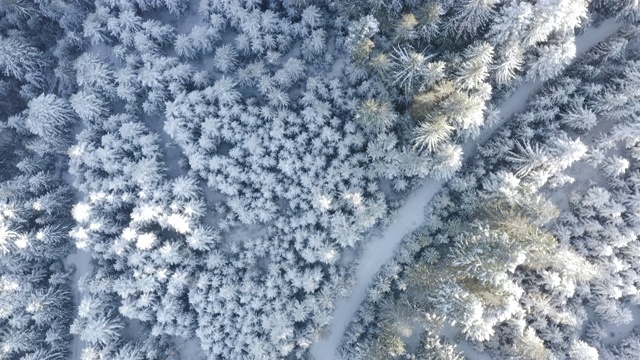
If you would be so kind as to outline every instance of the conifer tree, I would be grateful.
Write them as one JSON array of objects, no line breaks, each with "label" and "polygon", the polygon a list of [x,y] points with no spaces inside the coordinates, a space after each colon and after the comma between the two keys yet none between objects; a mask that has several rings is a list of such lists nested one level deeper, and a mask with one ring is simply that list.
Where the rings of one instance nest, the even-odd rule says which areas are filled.
[{"label": "conifer tree", "polygon": [[15,37],[8,38],[0,37],[0,68],[5,75],[14,77],[20,80],[24,80],[28,77],[37,77],[39,70],[45,66],[46,62],[42,53],[36,48],[28,44],[25,40]]},{"label": "conifer tree", "polygon": [[44,139],[47,139],[53,142],[62,135],[68,133],[69,126],[73,124],[76,120],[76,116],[70,105],[67,101],[52,94],[43,94],[36,98],[31,100],[28,105],[27,115],[25,121],[25,125],[30,132]]}]

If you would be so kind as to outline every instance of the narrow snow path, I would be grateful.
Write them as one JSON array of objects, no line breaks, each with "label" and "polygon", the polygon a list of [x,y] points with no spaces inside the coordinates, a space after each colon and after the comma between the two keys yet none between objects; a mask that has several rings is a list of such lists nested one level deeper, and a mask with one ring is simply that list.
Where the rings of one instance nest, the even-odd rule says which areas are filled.
[{"label": "narrow snow path", "polygon": [[[86,252],[77,248],[75,251],[67,256],[64,261],[64,264],[67,269],[74,265],[75,269],[71,279],[71,291],[74,303],[76,307],[73,312],[75,318],[81,299],[81,294],[78,288],[78,281],[81,276],[87,273],[91,270],[91,256]],[[86,346],[86,343],[80,339],[79,335],[72,335],[71,350],[70,360],[80,360],[82,351]]]},{"label": "narrow snow path", "polygon": [[[395,221],[388,226],[379,237],[370,239],[362,253],[356,274],[356,283],[349,298],[340,299],[336,304],[331,325],[329,329],[329,336],[313,344],[310,350],[312,356],[317,360],[333,360],[344,333],[359,307],[366,298],[368,289],[374,277],[382,266],[393,257],[396,248],[404,237],[419,228],[424,223],[424,208],[442,188],[445,182],[432,179],[427,179],[422,185],[397,212]],[[483,144],[514,114],[524,109],[529,97],[541,87],[542,82],[525,82],[508,98],[504,100],[500,108],[500,120],[495,124],[483,130],[478,139],[466,142],[463,147],[465,162],[474,154],[478,144]],[[598,28],[589,28],[583,33],[576,37],[576,59],[597,44],[613,34],[623,26],[613,20],[606,20]]]},{"label": "narrow snow path", "polygon": [[[90,272],[92,267],[91,262],[91,255],[85,251],[76,248],[74,240],[69,237],[68,241],[72,244],[70,253],[66,256],[63,262],[65,269],[69,270],[73,267],[75,269],[70,281],[70,287],[73,303],[74,301],[73,317],[75,320],[81,300],[81,294],[78,288],[78,279],[85,274]],[[80,360],[82,351],[86,347],[86,343],[80,339],[80,335],[72,334],[71,349],[70,360]],[[75,177],[70,172],[67,165],[62,171],[61,176],[62,180],[74,190],[74,204],[82,200],[84,197],[74,186]],[[77,122],[71,130],[75,145],[76,141],[76,137],[84,128],[83,122]]]}]

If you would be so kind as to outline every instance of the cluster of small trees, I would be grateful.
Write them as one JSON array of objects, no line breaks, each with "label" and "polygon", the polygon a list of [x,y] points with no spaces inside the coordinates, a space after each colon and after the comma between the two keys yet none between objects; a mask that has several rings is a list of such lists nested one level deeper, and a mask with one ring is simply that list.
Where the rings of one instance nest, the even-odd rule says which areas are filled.
[{"label": "cluster of small trees", "polygon": [[71,225],[69,210],[74,196],[72,189],[61,177],[65,162],[60,154],[70,142],[69,131],[77,119],[68,102],[59,96],[42,93],[53,87],[63,87],[52,74],[62,74],[69,54],[76,51],[72,32],[77,29],[90,6],[80,2],[63,2],[3,1],[0,5],[0,121],[0,261],[0,359],[67,359],[70,355],[70,327],[74,313],[71,285],[71,271],[64,267],[63,262],[70,250],[68,231]]},{"label": "cluster of small trees", "polygon": [[87,344],[82,350],[81,357],[85,359],[102,359],[106,358],[123,359],[166,359],[175,360],[179,359],[179,353],[175,343],[175,339],[165,334],[155,332],[149,321],[136,323],[133,319],[138,318],[126,310],[127,305],[118,294],[114,293],[114,289],[118,289],[114,278],[119,275],[113,271],[103,266],[96,266],[95,269],[83,275],[78,282],[78,287],[83,296],[77,307],[77,314],[70,328],[71,332]]},{"label": "cluster of small trees", "polygon": [[[640,298],[636,286],[638,279],[638,245],[637,196],[638,192],[637,177],[637,138],[634,130],[637,126],[636,105],[639,85],[636,66],[637,56],[631,49],[637,29],[629,28],[620,36],[601,45],[592,55],[584,69],[580,69],[582,77],[600,85],[593,99],[586,106],[594,111],[598,118],[606,119],[615,124],[611,130],[596,139],[590,151],[588,161],[590,165],[599,170],[599,181],[585,190],[577,190],[569,197],[570,211],[565,214],[555,231],[599,270],[599,274],[582,293],[582,300],[595,314],[587,329],[586,342],[597,350],[602,358],[632,358],[640,355],[634,345],[638,336],[634,331],[628,339],[624,339],[617,344],[607,340],[606,327],[613,325],[629,324],[635,321],[632,309],[638,306]],[[607,64],[602,71],[591,73],[588,66]]]},{"label": "cluster of small trees", "polygon": [[[82,301],[72,330],[90,345],[82,352],[88,356],[141,356],[149,359],[164,358],[172,353],[168,336],[190,337],[196,327],[195,314],[188,301],[188,286],[196,269],[196,252],[208,251],[219,238],[218,233],[200,223],[206,209],[198,182],[189,176],[167,179],[161,144],[157,135],[151,133],[137,117],[127,113],[113,114],[113,104],[117,99],[113,93],[115,87],[113,78],[97,75],[92,71],[108,68],[108,64],[91,54],[84,54],[75,63],[81,89],[71,97],[71,105],[82,120],[83,129],[77,136],[77,141],[68,151],[70,162],[70,173],[75,176],[74,185],[84,197],[72,207],[72,214],[76,224],[70,233],[77,247],[91,253],[95,263],[96,271],[85,276]],[[142,336],[133,343],[124,338],[125,319],[143,321],[148,339]],[[98,65],[90,68],[86,63]]]},{"label": "cluster of small trees", "polygon": [[[293,21],[271,10],[263,11],[251,4],[201,2],[199,11],[207,23],[194,26],[188,34],[177,34],[174,28],[154,20],[145,20],[138,8],[102,1],[83,23],[84,34],[95,47],[109,46],[104,58],[89,50],[73,62],[78,88],[68,100],[84,126],[69,154],[76,187],[86,197],[72,208],[76,223],[71,233],[78,246],[92,253],[100,281],[86,288],[83,303],[96,308],[77,318],[72,329],[92,345],[84,352],[113,356],[122,344],[123,318],[141,320],[153,336],[191,337],[195,329],[205,351],[212,356],[285,356],[294,352],[301,357],[319,329],[328,324],[332,302],[346,278],[346,270],[336,267],[341,247],[352,246],[386,211],[385,199],[377,193],[377,181],[384,166],[367,175],[362,168],[371,163],[356,125],[346,123],[352,114],[351,97],[338,82],[319,77],[310,79],[303,94],[295,95],[308,71],[305,61],[316,62],[326,40],[319,7],[294,8]],[[186,154],[191,174],[205,180],[210,188],[226,196],[212,222],[228,234],[238,226],[267,223],[267,236],[236,243],[235,239],[222,240],[219,232],[199,223],[207,209],[198,179],[189,175],[166,180],[161,144],[139,119],[151,120],[159,111],[166,114],[165,129]],[[306,39],[304,61],[291,56],[281,62],[295,38]],[[371,157],[379,163],[397,148],[392,144],[379,144]],[[223,32],[235,32],[235,43],[220,43]],[[212,68],[180,60],[210,59]],[[314,149],[304,155],[299,146],[308,146]],[[396,170],[392,177],[410,176]],[[172,48],[179,57],[165,56]],[[361,155],[349,158],[357,150]]]},{"label": "cluster of small trees", "polygon": [[[395,263],[389,264],[381,273],[370,291],[369,306],[362,309],[358,316],[361,322],[352,325],[346,336],[346,342],[341,351],[344,358],[380,359],[397,357],[410,354],[418,358],[430,358],[435,353],[456,358],[457,351],[447,341],[443,343],[440,337],[446,323],[458,328],[468,341],[480,343],[501,337],[506,323],[510,325],[509,333],[514,339],[509,355],[542,358],[551,354],[541,345],[542,341],[525,319],[532,309],[523,306],[521,300],[528,289],[525,274],[554,272],[560,281],[568,282],[584,281],[588,277],[579,257],[569,250],[559,248],[554,237],[542,226],[555,215],[554,207],[548,200],[536,194],[530,185],[505,171],[476,180],[469,174],[437,199],[432,218],[427,228],[409,238]],[[405,342],[416,332],[421,333],[422,343],[418,349],[409,350]],[[463,204],[461,198],[466,198],[469,203]]]},{"label": "cluster of small trees", "polygon": [[[128,245],[141,252],[159,247],[167,235],[159,232],[172,232],[192,249],[203,250],[217,239],[217,233],[197,223],[205,210],[196,182],[187,176],[171,181],[165,179],[159,141],[137,120],[138,108],[150,112],[165,99],[160,96],[153,102],[140,102],[143,92],[164,91],[191,71],[154,55],[174,38],[173,29],[156,21],[142,21],[135,11],[165,5],[172,13],[185,10],[186,1],[148,2],[96,2],[97,9],[88,2],[39,2],[9,1],[0,4],[3,15],[0,63],[4,95],[12,103],[2,109],[3,177],[1,187],[2,225],[0,263],[2,309],[0,342],[2,358],[64,359],[70,357],[70,330],[90,345],[82,351],[85,359],[111,358],[164,359],[177,357],[170,335],[184,335],[193,333],[193,311],[189,317],[185,288],[185,269],[191,265],[175,260],[180,249],[164,249],[165,256],[155,255],[152,262],[142,254],[135,255]],[[75,319],[69,284],[71,274],[63,268],[62,261],[69,251],[69,235],[76,240],[77,247],[90,250],[96,261],[97,271],[86,275],[81,290],[86,293]],[[93,46],[121,40],[122,48],[113,51],[123,62],[127,60],[138,84],[115,71],[112,65],[89,52],[80,55],[88,45],[80,34],[82,30]],[[72,174],[76,176],[74,185],[85,199],[73,206],[74,195],[60,177],[68,164],[58,156],[71,144],[71,131],[79,119],[84,130],[69,151]],[[147,321],[142,332],[129,339],[125,327],[133,319]],[[121,99],[126,101],[129,114],[116,115],[112,103]],[[150,279],[150,269],[164,270],[164,280]],[[140,70],[141,65],[154,70],[146,74]],[[151,59],[140,64],[143,53]],[[116,237],[125,232],[128,240]],[[70,214],[77,224],[72,229]]]},{"label": "cluster of small trees", "polygon": [[[366,74],[352,85],[368,89],[367,99],[359,104],[360,112],[367,115],[359,117],[364,126],[379,131],[391,125],[395,116],[389,116],[389,108],[401,109],[410,103],[410,138],[413,148],[423,156],[429,158],[434,171],[429,175],[447,180],[461,167],[462,149],[456,142],[476,137],[491,109],[486,107],[486,101],[494,97],[493,87],[504,90],[522,78],[547,80],[557,75],[575,56],[574,31],[586,18],[588,1],[574,1],[543,1],[502,4],[498,1],[464,1],[460,4],[436,1],[420,4],[397,2],[387,4],[371,1],[354,2],[359,6],[346,5],[346,12],[362,13],[362,8],[372,10],[378,17],[368,15],[353,23],[347,28],[348,35],[344,42],[346,48],[352,55],[353,65]],[[373,107],[375,97],[380,103]]]},{"label": "cluster of small trees", "polygon": [[0,132],[3,160],[0,164],[2,175],[0,179],[0,352],[1,358],[48,359],[63,359],[68,357],[70,340],[69,327],[73,317],[73,307],[70,289],[70,272],[65,269],[62,262],[69,252],[68,231],[70,222],[68,210],[72,193],[68,185],[64,184],[55,172],[56,157],[50,153],[40,155],[25,149],[21,143],[11,144],[10,138],[17,139],[20,134],[4,126]]},{"label": "cluster of small trees", "polygon": [[0,25],[0,103],[0,116],[5,117],[22,111],[29,100],[55,87],[62,91],[69,85],[69,64],[82,48],[82,41],[77,35],[83,19],[92,6],[87,2],[74,2],[52,1],[43,2],[25,1],[7,1],[0,4],[0,14],[2,18]]},{"label": "cluster of small trees", "polygon": [[[387,211],[384,198],[376,185],[383,171],[392,179],[415,175],[402,172],[400,158],[393,169],[382,164],[389,154],[398,154],[393,139],[379,139],[373,146],[367,147],[357,125],[349,121],[353,114],[353,95],[344,89],[340,81],[322,76],[307,77],[310,71],[307,63],[318,61],[312,51],[321,52],[326,41],[320,9],[312,5],[296,11],[295,22],[277,13],[231,4],[224,5],[205,2],[201,6],[213,23],[224,19],[236,33],[235,44],[218,46],[213,57],[214,71],[222,74],[201,90],[184,91],[166,105],[164,129],[180,147],[188,159],[189,167],[214,190],[224,195],[227,212],[218,224],[224,232],[240,226],[261,225],[268,229],[266,235],[235,245],[229,251],[213,255],[193,299],[198,312],[199,334],[204,350],[218,356],[240,356],[247,348],[252,356],[285,356],[292,353],[302,356],[315,337],[318,329],[328,324],[333,299],[346,274],[337,264],[342,248],[355,246],[362,237]],[[301,45],[306,55],[280,60],[295,38],[308,39]],[[269,266],[253,269],[252,263],[262,258]],[[236,282],[227,281],[229,273],[236,274]],[[252,297],[250,311],[245,304],[250,293]],[[255,55],[266,55],[265,60],[255,61]],[[246,326],[257,319],[262,326]],[[259,278],[268,275],[266,283]]]},{"label": "cluster of small trees", "polygon": [[637,21],[640,14],[640,7],[634,2],[623,0],[614,0],[610,1],[602,0],[595,0],[590,2],[590,10],[595,14],[605,17],[614,17],[622,20]]},{"label": "cluster of small trees", "polygon": [[[561,78],[546,85],[541,94],[533,99],[529,111],[517,117],[536,130],[530,132],[531,141],[538,140],[558,128],[577,133],[588,139],[600,135],[592,130],[599,121],[617,122],[612,131],[599,139],[587,152],[586,162],[601,169],[602,174],[594,174],[593,179],[581,179],[572,185],[575,190],[568,198],[569,209],[564,209],[553,231],[558,239],[560,248],[570,250],[575,256],[564,255],[566,267],[591,275],[578,281],[563,280],[562,271],[546,269],[539,273],[540,278],[531,281],[522,300],[531,310],[526,320],[544,342],[544,346],[555,354],[565,354],[592,359],[611,354],[601,341],[608,336],[601,328],[608,326],[629,323],[633,318],[629,306],[637,305],[635,285],[636,279],[634,265],[624,265],[635,263],[636,234],[632,203],[635,185],[626,185],[622,179],[630,177],[630,155],[636,141],[621,133],[633,126],[634,98],[637,87],[630,66],[635,61],[628,43],[637,31],[632,27],[623,30],[616,36],[604,42],[588,53]],[[551,188],[575,182],[567,173],[548,177]],[[572,173],[578,174],[591,173],[583,160]],[[529,153],[544,157],[544,146],[530,146]],[[586,336],[581,338],[581,332],[586,321],[591,321]],[[584,183],[597,182],[602,186],[591,186],[584,191]],[[627,150],[621,153],[615,144],[625,143]],[[511,134],[526,133],[522,125]],[[489,347],[495,350],[502,347],[495,342]],[[536,168],[548,168],[537,163]],[[604,189],[609,186],[615,193]],[[510,161],[517,163],[512,155]]]},{"label": "cluster of small trees", "polygon": [[[637,32],[634,26],[595,47],[567,71],[564,76],[545,84],[541,92],[531,99],[525,111],[515,116],[500,133],[483,146],[473,164],[449,182],[445,191],[433,200],[427,218],[427,227],[410,236],[394,260],[383,269],[370,289],[370,296],[347,333],[341,351],[345,358],[396,358],[405,355],[428,358],[433,355],[455,357],[455,350],[440,338],[446,323],[456,326],[467,341],[496,357],[557,358],[632,358],[638,356],[635,335],[616,346],[604,345],[606,326],[628,324],[634,320],[630,307],[637,306],[637,216],[636,123],[637,83],[634,52],[629,44]],[[568,183],[576,190],[568,198],[568,208],[559,213],[545,196],[562,199],[553,189],[564,186],[559,192],[567,192]],[[591,131],[600,121],[617,122],[609,133],[599,138],[590,149],[577,136],[593,140],[599,133]],[[588,163],[602,171],[591,179],[572,179],[571,174],[591,173]],[[407,348],[408,339],[416,332],[421,333],[422,341],[418,349]],[[585,191],[583,184],[594,181],[601,183]],[[554,226],[545,225],[554,218]]]}]

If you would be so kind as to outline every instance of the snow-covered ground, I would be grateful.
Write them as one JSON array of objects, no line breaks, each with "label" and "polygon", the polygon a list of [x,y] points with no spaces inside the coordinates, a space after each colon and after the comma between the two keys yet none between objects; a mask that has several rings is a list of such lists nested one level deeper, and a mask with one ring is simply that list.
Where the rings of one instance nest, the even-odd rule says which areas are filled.
[{"label": "snow-covered ground", "polygon": [[[311,346],[311,354],[316,360],[327,359],[333,359],[346,329],[361,304],[365,300],[369,286],[380,268],[393,257],[394,251],[404,237],[417,229],[424,223],[424,207],[442,188],[444,182],[431,179],[427,179],[423,184],[396,213],[394,222],[385,229],[380,236],[369,239],[361,256],[356,273],[356,282],[350,297],[341,299],[337,302],[333,317],[327,336]],[[464,159],[468,160],[475,152],[477,145],[486,142],[513,114],[524,109],[528,98],[540,88],[542,82],[525,82],[509,97],[500,106],[500,120],[491,126],[484,129],[478,139],[472,140],[464,144]],[[623,25],[612,20],[606,20],[596,28],[589,28],[576,38],[576,55],[579,56],[617,31]]]},{"label": "snow-covered ground", "polygon": [[[72,296],[75,305],[74,310],[74,319],[77,312],[77,308],[81,300],[81,295],[78,286],[78,281],[81,276],[87,273],[91,270],[91,255],[85,251],[76,248],[73,240],[69,239],[72,243],[72,249],[76,250],[72,252],[64,259],[64,265],[67,270],[74,269],[70,284]],[[78,335],[72,335],[71,352],[70,360],[80,360],[82,351],[86,344]],[[62,179],[72,188],[75,178],[69,171],[63,171],[61,174]],[[72,131],[73,136],[78,135],[84,127],[79,121],[73,126]],[[75,201],[81,201],[82,195],[76,191],[75,196]]]},{"label": "snow-covered ground", "polygon": [[180,359],[191,360],[205,360],[207,357],[201,349],[200,343],[198,337],[194,337],[187,340],[177,340],[178,350],[180,354]]},{"label": "snow-covered ground", "polygon": [[[65,267],[68,269],[75,266],[75,270],[72,277],[71,290],[74,302],[75,302],[76,306],[80,303],[81,295],[78,289],[78,279],[84,274],[90,271],[91,267],[90,263],[91,259],[90,255],[86,252],[77,248],[76,251],[68,255],[64,262]],[[71,360],[79,359],[83,348],[86,346],[85,342],[80,339],[78,335],[73,335],[73,338],[71,346]]]},{"label": "snow-covered ground", "polygon": [[611,336],[603,339],[603,343],[608,345],[615,344],[626,338],[632,334],[634,327],[640,325],[640,309],[636,306],[627,306],[631,311],[633,315],[633,321],[627,324],[621,325],[617,325],[609,323],[603,323],[603,329]]}]

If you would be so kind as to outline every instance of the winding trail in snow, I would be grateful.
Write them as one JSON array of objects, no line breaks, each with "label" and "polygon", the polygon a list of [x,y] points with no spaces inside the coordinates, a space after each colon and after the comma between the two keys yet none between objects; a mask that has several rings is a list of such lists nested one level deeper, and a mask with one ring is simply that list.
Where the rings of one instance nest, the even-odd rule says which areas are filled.
[{"label": "winding trail in snow", "polygon": [[[396,249],[404,237],[419,228],[424,222],[424,208],[442,188],[445,182],[432,179],[426,179],[423,184],[396,213],[395,221],[386,228],[379,237],[370,239],[361,255],[356,274],[356,282],[350,297],[341,299],[337,301],[327,337],[320,340],[312,345],[310,351],[313,358],[317,360],[332,360],[336,358],[336,353],[346,329],[360,306],[367,296],[367,291],[375,276],[383,265],[393,258]],[[464,161],[468,161],[474,154],[479,144],[484,144],[512,115],[524,109],[530,96],[537,92],[543,82],[523,82],[512,95],[503,101],[500,107],[500,120],[491,126],[484,129],[478,138],[472,141],[468,141],[463,145]],[[599,25],[588,29],[576,37],[576,59],[582,55],[594,46],[612,35],[624,25],[609,19]]]}]

